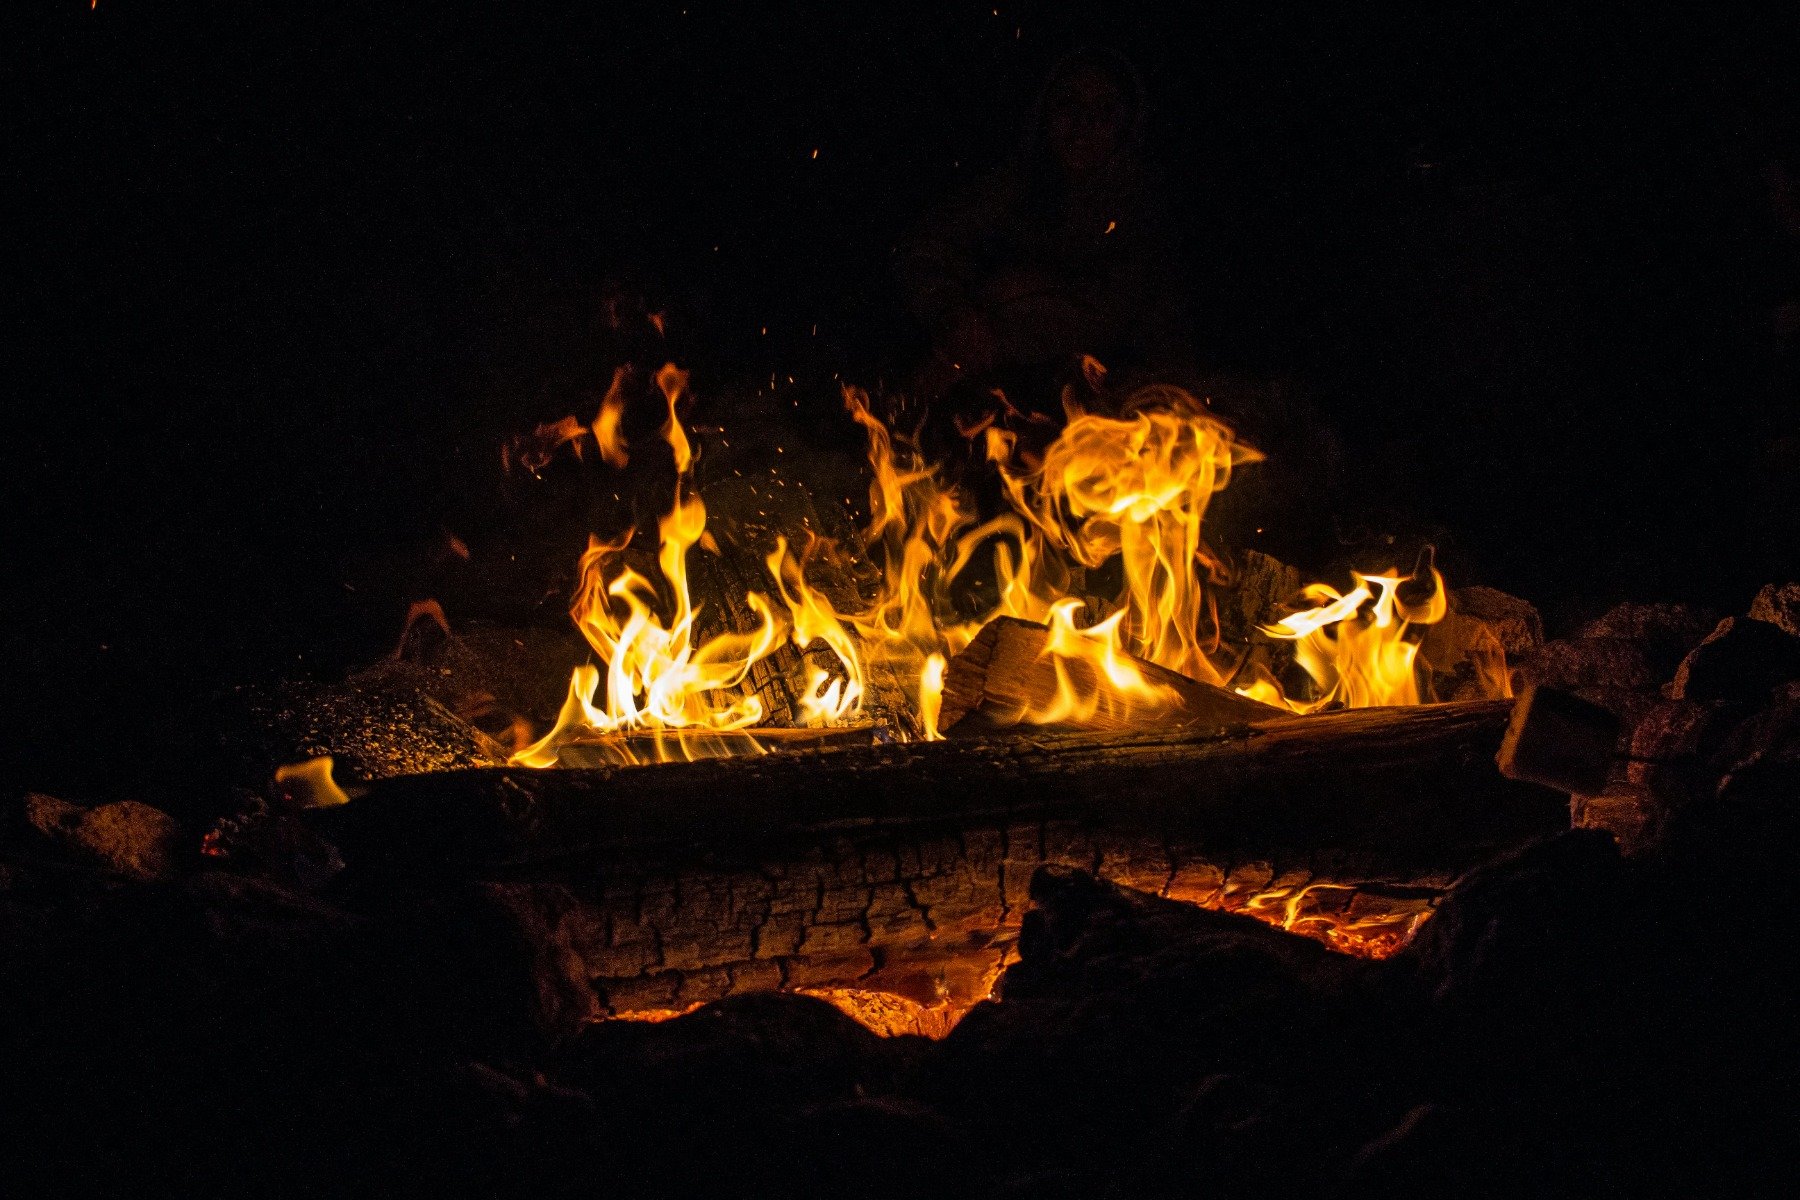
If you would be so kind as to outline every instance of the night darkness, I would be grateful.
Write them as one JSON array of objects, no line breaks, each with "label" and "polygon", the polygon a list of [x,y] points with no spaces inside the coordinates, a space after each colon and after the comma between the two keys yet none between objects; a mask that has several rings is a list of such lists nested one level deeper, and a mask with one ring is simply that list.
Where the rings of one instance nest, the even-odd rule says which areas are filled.
[{"label": "night darkness", "polygon": [[507,435],[583,406],[606,377],[596,315],[608,290],[635,289],[669,311],[701,396],[780,371],[808,380],[902,378],[921,342],[895,295],[892,246],[935,202],[1005,157],[1046,66],[1074,45],[1101,41],[1135,60],[1156,103],[1149,140],[1179,202],[1197,342],[1211,367],[1302,394],[1354,464],[1331,506],[1342,521],[1433,532],[1463,577],[1525,594],[1563,624],[1625,597],[1697,599],[1739,608],[1755,585],[1791,567],[1792,488],[1767,453],[1796,423],[1772,349],[1771,314],[1797,283],[1764,202],[1763,161],[1793,131],[1793,21],[1663,17],[1640,5],[1270,6],[864,6],[538,5],[530,17],[471,6],[362,5],[321,16],[238,4],[189,9],[107,0],[9,19],[9,181],[14,192],[9,428],[7,676],[15,707],[8,771],[39,785],[100,775],[98,744],[202,746],[195,717],[215,689],[324,651],[366,655],[391,637],[408,596],[346,591],[347,571],[481,519],[464,483]]}]

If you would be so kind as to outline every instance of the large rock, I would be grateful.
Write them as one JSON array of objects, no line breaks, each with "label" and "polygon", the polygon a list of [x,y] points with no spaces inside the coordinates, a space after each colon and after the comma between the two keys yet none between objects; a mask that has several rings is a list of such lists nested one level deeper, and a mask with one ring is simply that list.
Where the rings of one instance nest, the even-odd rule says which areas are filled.
[{"label": "large rock", "polygon": [[1629,748],[1633,764],[1681,762],[1708,754],[1722,733],[1718,707],[1684,699],[1659,701],[1651,706],[1633,730]]},{"label": "large rock", "polygon": [[49,796],[35,793],[27,796],[24,805],[25,822],[45,839],[74,858],[132,880],[146,882],[171,879],[177,874],[182,858],[182,828],[171,816],[151,806],[133,801],[121,801],[89,809]]},{"label": "large rock", "polygon": [[[1359,1003],[1379,965],[1330,953],[1318,944],[1241,916],[1201,909],[1122,888],[1066,868],[1039,868],[1030,881],[1033,906],[1021,935],[1020,960],[1003,979],[1000,1002],[977,1005],[939,1047],[928,1096],[942,1111],[969,1125],[978,1144],[1010,1146],[1014,1162],[1047,1175],[1072,1170],[1085,1178],[1087,1195],[1105,1180],[1162,1171],[1190,1178],[1204,1159],[1210,1185],[1229,1195],[1256,1177],[1266,1183],[1315,1170],[1323,1149],[1305,1134],[1344,1102],[1329,1079],[1366,1078],[1381,1038],[1369,1036],[1359,1015],[1381,1010]],[[1137,1177],[1125,1190],[1167,1191],[1171,1179]]]},{"label": "large rock", "polygon": [[1616,636],[1596,636],[1548,642],[1522,666],[1522,672],[1529,681],[1573,692],[1603,688],[1650,692],[1662,677],[1640,640]]},{"label": "large rock", "polygon": [[372,926],[378,960],[392,990],[415,999],[414,1021],[423,1029],[468,1053],[522,1055],[557,1045],[582,1032],[602,1011],[569,939],[571,927],[581,916],[567,889],[558,884],[508,881],[476,883],[442,892],[383,896]]},{"label": "large rock", "polygon": [[1577,639],[1619,639],[1633,643],[1641,648],[1657,681],[1665,680],[1687,652],[1717,624],[1719,613],[1686,604],[1626,602],[1616,606],[1580,630]]},{"label": "large rock", "polygon": [[1800,679],[1800,640],[1770,622],[1743,617],[1729,617],[1720,622],[1713,631],[1682,660],[1669,690],[1670,698],[1689,701],[1752,704],[1765,700],[1776,687]]},{"label": "large rock", "polygon": [[1394,960],[1395,967],[1414,970],[1439,1005],[1451,1006],[1476,1021],[1510,1011],[1524,1017],[1561,994],[1571,978],[1590,978],[1591,964],[1570,972],[1598,947],[1589,940],[1589,929],[1619,911],[1623,874],[1618,851],[1605,836],[1579,829],[1538,843],[1468,873],[1452,890],[1409,945]]},{"label": "large rock", "polygon": [[[1772,704],[1734,727],[1711,761],[1720,778],[1720,789],[1723,794],[1742,793],[1749,785],[1777,800],[1783,789],[1793,789],[1800,784],[1800,686],[1790,685]],[[1789,795],[1790,803],[1800,808],[1800,790]]]},{"label": "large rock", "polygon": [[[593,1097],[595,1116],[587,1158],[577,1165],[596,1195],[727,1196],[870,1194],[875,1196],[967,1194],[969,1163],[957,1135],[929,1107],[894,1097],[896,1081],[926,1046],[919,1038],[880,1038],[823,1000],[791,994],[763,993],[728,997],[666,1022],[607,1021],[595,1025],[564,1049],[555,1065],[556,1077]],[[845,1186],[860,1177],[866,1186]]]},{"label": "large rock", "polygon": [[1790,635],[1800,637],[1800,583],[1791,582],[1783,584],[1768,584],[1761,589],[1753,600],[1749,612],[1750,618],[1775,625]]}]

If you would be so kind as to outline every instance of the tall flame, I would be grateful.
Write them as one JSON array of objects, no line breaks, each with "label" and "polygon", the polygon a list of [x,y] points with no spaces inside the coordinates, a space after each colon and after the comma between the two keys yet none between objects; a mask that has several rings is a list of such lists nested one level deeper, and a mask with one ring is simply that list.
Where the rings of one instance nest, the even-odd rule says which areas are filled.
[{"label": "tall flame", "polygon": [[[660,545],[657,560],[667,600],[652,580],[623,562],[631,533],[611,542],[591,536],[570,615],[606,671],[589,664],[576,667],[558,721],[542,739],[512,757],[513,763],[543,767],[556,763],[563,745],[591,733],[694,730],[713,734],[745,729],[760,722],[766,713],[756,695],[730,695],[742,686],[752,666],[775,651],[787,628],[762,595],[750,592],[744,599],[759,618],[757,628],[747,633],[728,632],[698,643],[693,628],[701,610],[692,602],[686,556],[705,534],[706,508],[688,486],[694,455],[677,413],[677,402],[686,389],[688,375],[669,364],[655,377],[669,407],[662,433],[673,454],[677,472],[672,509],[659,521]],[[658,741],[657,757],[687,755]]]},{"label": "tall flame", "polygon": [[[1066,398],[1069,422],[1041,454],[1022,453],[1015,435],[991,420],[968,431],[981,436],[1011,510],[985,522],[908,437],[877,418],[866,391],[845,387],[844,408],[865,433],[871,477],[862,545],[880,566],[874,594],[845,609],[808,581],[808,565],[845,551],[810,531],[799,548],[780,536],[765,561],[778,603],[752,592],[744,597],[757,627],[697,641],[686,557],[697,544],[710,549],[704,504],[690,486],[695,452],[678,414],[689,376],[671,363],[654,376],[667,407],[661,433],[678,473],[671,507],[659,522],[658,580],[626,563],[630,533],[612,541],[590,538],[571,612],[600,665],[578,666],[556,726],[512,761],[549,766],[569,740],[596,733],[688,733],[687,745],[748,729],[768,717],[761,700],[743,689],[752,667],[788,640],[807,655],[794,718],[806,726],[841,726],[859,719],[875,671],[908,683],[917,727],[897,734],[936,739],[947,663],[995,616],[1018,616],[1047,626],[1043,654],[1055,671],[1055,695],[1016,717],[1042,723],[1087,719],[1104,703],[1152,714],[1168,699],[1166,686],[1146,677],[1145,662],[1297,711],[1421,702],[1411,626],[1438,621],[1446,610],[1446,590],[1436,569],[1358,576],[1350,592],[1315,583],[1303,593],[1310,606],[1260,630],[1288,644],[1313,684],[1310,697],[1289,698],[1266,669],[1238,680],[1237,653],[1222,652],[1210,587],[1224,569],[1203,538],[1204,514],[1235,468],[1262,457],[1187,393],[1164,385],[1140,390],[1117,416],[1087,412]],[[608,464],[624,465],[622,370],[590,428]],[[974,620],[958,613],[975,590],[962,582],[978,563],[991,567],[992,605]],[[1087,583],[1116,561],[1119,585],[1109,600],[1081,599]],[[1094,363],[1087,374],[1096,387],[1105,370]],[[744,751],[761,748],[741,733]]]},{"label": "tall flame", "polygon": [[1409,603],[1400,596],[1404,585],[1421,581],[1393,574],[1373,576],[1353,573],[1358,585],[1346,594],[1323,583],[1310,584],[1302,594],[1316,606],[1287,616],[1261,630],[1270,637],[1293,642],[1296,661],[1311,678],[1319,695],[1313,701],[1298,701],[1279,694],[1259,696],[1306,714],[1330,705],[1354,708],[1390,705],[1414,705],[1421,702],[1416,669],[1418,644],[1406,637],[1409,626],[1439,622],[1447,612],[1447,596],[1441,573],[1429,566],[1429,593]]},{"label": "tall flame", "polygon": [[1139,391],[1125,416],[1111,417],[1076,411],[1035,469],[1014,467],[1012,438],[1002,430],[988,430],[988,454],[999,466],[1009,501],[1030,525],[1017,568],[1002,560],[1002,586],[1013,614],[1038,619],[1068,580],[1067,568],[1052,570],[1056,555],[1083,568],[1098,568],[1119,558],[1124,581],[1110,608],[1121,617],[1116,648],[1196,679],[1215,684],[1222,681],[1202,630],[1217,623],[1209,617],[1205,584],[1221,565],[1202,539],[1202,525],[1211,497],[1228,484],[1234,467],[1262,457],[1178,388],[1158,386]]}]

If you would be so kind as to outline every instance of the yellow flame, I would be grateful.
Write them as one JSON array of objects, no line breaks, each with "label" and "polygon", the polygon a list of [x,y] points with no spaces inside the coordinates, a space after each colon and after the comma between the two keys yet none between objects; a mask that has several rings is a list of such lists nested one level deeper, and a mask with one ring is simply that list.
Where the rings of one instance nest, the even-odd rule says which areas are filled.
[{"label": "yellow flame", "polygon": [[846,675],[836,678],[822,668],[808,664],[806,682],[800,697],[802,723],[808,725],[839,725],[860,713],[864,687],[863,666],[857,643],[841,621],[828,599],[805,583],[803,562],[790,557],[786,537],[778,537],[776,548],[767,558],[767,566],[792,620],[792,642],[802,650],[821,641],[836,655]]},{"label": "yellow flame", "polygon": [[962,557],[958,555],[956,536],[975,520],[966,499],[948,485],[909,440],[896,439],[870,409],[867,393],[848,386],[843,393],[847,412],[866,430],[872,478],[869,493],[870,517],[862,532],[863,543],[881,558],[882,575],[875,602],[863,611],[842,616],[860,640],[863,656],[904,680],[918,680],[914,702],[925,738],[934,736],[944,661],[964,647],[982,624],[957,621],[949,603],[949,588]]},{"label": "yellow flame", "polygon": [[1119,627],[1127,614],[1123,608],[1096,624],[1084,628],[1075,625],[1075,615],[1081,608],[1081,602],[1067,598],[1052,605],[1043,655],[1052,661],[1057,685],[1051,701],[1043,707],[1025,709],[1016,719],[1034,723],[1053,724],[1086,721],[1105,709],[1109,716],[1123,720],[1138,712],[1151,712],[1175,699],[1167,688],[1148,680],[1137,663],[1120,649]]},{"label": "yellow flame", "polygon": [[307,809],[338,806],[349,803],[352,798],[333,778],[334,759],[326,755],[300,762],[278,766],[274,771],[273,778],[281,792],[299,807]]},{"label": "yellow flame", "polygon": [[1331,705],[1351,708],[1419,704],[1421,699],[1416,670],[1418,643],[1405,637],[1410,626],[1440,621],[1447,610],[1447,595],[1441,574],[1431,567],[1428,596],[1411,603],[1401,600],[1400,589],[1413,579],[1395,574],[1371,576],[1353,573],[1358,585],[1345,594],[1323,583],[1310,584],[1302,594],[1315,605],[1261,628],[1268,636],[1293,642],[1296,661],[1313,680],[1318,698],[1307,702],[1280,696],[1270,702],[1284,703],[1296,712],[1309,713]]},{"label": "yellow flame", "polygon": [[919,711],[926,740],[939,740],[943,737],[938,727],[942,701],[942,694],[947,662],[942,654],[935,653],[927,656],[922,669],[919,702]]},{"label": "yellow flame", "polygon": [[[687,375],[669,363],[655,378],[670,408],[663,434],[673,453],[678,472],[673,505],[659,523],[660,547],[657,560],[668,601],[664,606],[655,583],[622,561],[631,535],[609,542],[591,536],[570,615],[606,671],[589,664],[575,668],[559,720],[542,739],[513,756],[512,763],[542,767],[556,763],[561,745],[593,733],[696,731],[702,735],[742,730],[758,723],[765,714],[759,697],[737,694],[753,665],[775,651],[785,633],[785,623],[759,593],[744,597],[759,622],[749,633],[728,632],[698,643],[693,629],[700,611],[691,599],[686,555],[705,535],[706,510],[702,501],[687,488],[694,453],[676,414],[676,402],[686,388]],[[655,760],[707,756],[721,748],[705,738],[672,737],[651,742]]]},{"label": "yellow flame", "polygon": [[[1265,669],[1239,679],[1232,667],[1243,654],[1221,649],[1210,589],[1224,570],[1202,536],[1206,509],[1237,467],[1261,457],[1188,393],[1166,385],[1141,389],[1117,416],[1086,411],[1071,389],[1064,397],[1068,425],[1041,453],[1022,452],[1016,435],[994,418],[968,431],[981,436],[1011,510],[978,525],[972,503],[926,460],[914,440],[876,417],[866,391],[844,387],[844,409],[865,432],[871,478],[861,543],[880,568],[874,595],[845,610],[807,580],[808,564],[845,551],[810,532],[798,550],[781,536],[765,559],[778,603],[748,593],[757,628],[697,642],[686,558],[693,548],[713,549],[704,505],[689,485],[695,454],[677,411],[690,379],[671,362],[654,376],[668,408],[661,432],[678,469],[673,503],[659,523],[658,579],[649,578],[626,561],[630,533],[611,542],[591,537],[571,613],[599,663],[576,668],[556,726],[512,761],[550,766],[567,740],[595,733],[651,733],[653,758],[762,751],[743,733],[770,715],[744,686],[751,668],[787,640],[807,653],[795,719],[808,726],[840,726],[860,719],[874,670],[908,684],[918,727],[897,734],[936,739],[947,665],[989,620],[1002,615],[1042,622],[1057,683],[1053,699],[1016,716],[1032,722],[1080,721],[1096,715],[1150,720],[1173,696],[1145,674],[1145,662],[1291,709],[1420,703],[1412,627],[1443,617],[1446,592],[1434,569],[1424,598],[1408,601],[1400,574],[1362,576],[1348,594],[1316,583],[1303,593],[1310,606],[1261,631],[1293,644],[1296,660],[1315,683],[1311,698],[1290,699]],[[622,372],[617,374],[591,430],[608,462],[624,464]],[[991,566],[992,606],[973,619],[958,610],[973,594],[959,583],[976,564]],[[1084,597],[1089,579],[1116,562],[1119,585],[1109,600]],[[1083,370],[1097,395],[1106,369],[1087,359]],[[823,664],[821,645],[838,665]]]},{"label": "yellow flame", "polygon": [[604,460],[612,467],[622,469],[628,464],[627,444],[621,432],[621,424],[624,406],[623,383],[629,372],[627,367],[619,367],[615,372],[591,428]]},{"label": "yellow flame", "polygon": [[1044,575],[1054,554],[1079,567],[1095,569],[1119,558],[1124,581],[1110,608],[1121,615],[1119,649],[1197,680],[1220,683],[1203,629],[1211,624],[1205,587],[1220,565],[1201,537],[1210,498],[1228,484],[1234,466],[1261,458],[1186,393],[1171,387],[1152,387],[1137,393],[1127,414],[1118,418],[1077,411],[1035,469],[1016,467],[1011,435],[997,429],[988,430],[988,455],[1000,468],[1008,499],[1030,527],[1015,578],[1002,582],[1015,596],[1029,592],[1035,603],[1010,602],[1014,614],[1042,619],[1036,612],[1066,583],[1067,570]]}]

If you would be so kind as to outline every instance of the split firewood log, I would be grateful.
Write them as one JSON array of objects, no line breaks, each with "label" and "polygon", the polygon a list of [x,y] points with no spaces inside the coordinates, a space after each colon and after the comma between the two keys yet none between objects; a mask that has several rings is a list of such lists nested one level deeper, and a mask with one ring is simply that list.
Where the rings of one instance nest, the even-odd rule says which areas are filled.
[{"label": "split firewood log", "polygon": [[1158,694],[1155,699],[1136,697],[1113,686],[1104,673],[1083,660],[1055,660],[1045,651],[1051,633],[1046,625],[1011,617],[999,617],[989,622],[964,650],[951,659],[946,670],[939,727],[946,732],[977,728],[994,720],[1003,724],[1022,710],[1046,711],[1055,700],[1061,680],[1059,668],[1082,695],[1081,711],[1054,722],[1061,730],[1123,731],[1150,726],[1162,728],[1219,728],[1256,723],[1290,715],[1281,710],[1218,687],[1202,683],[1133,656],[1125,656]]}]

